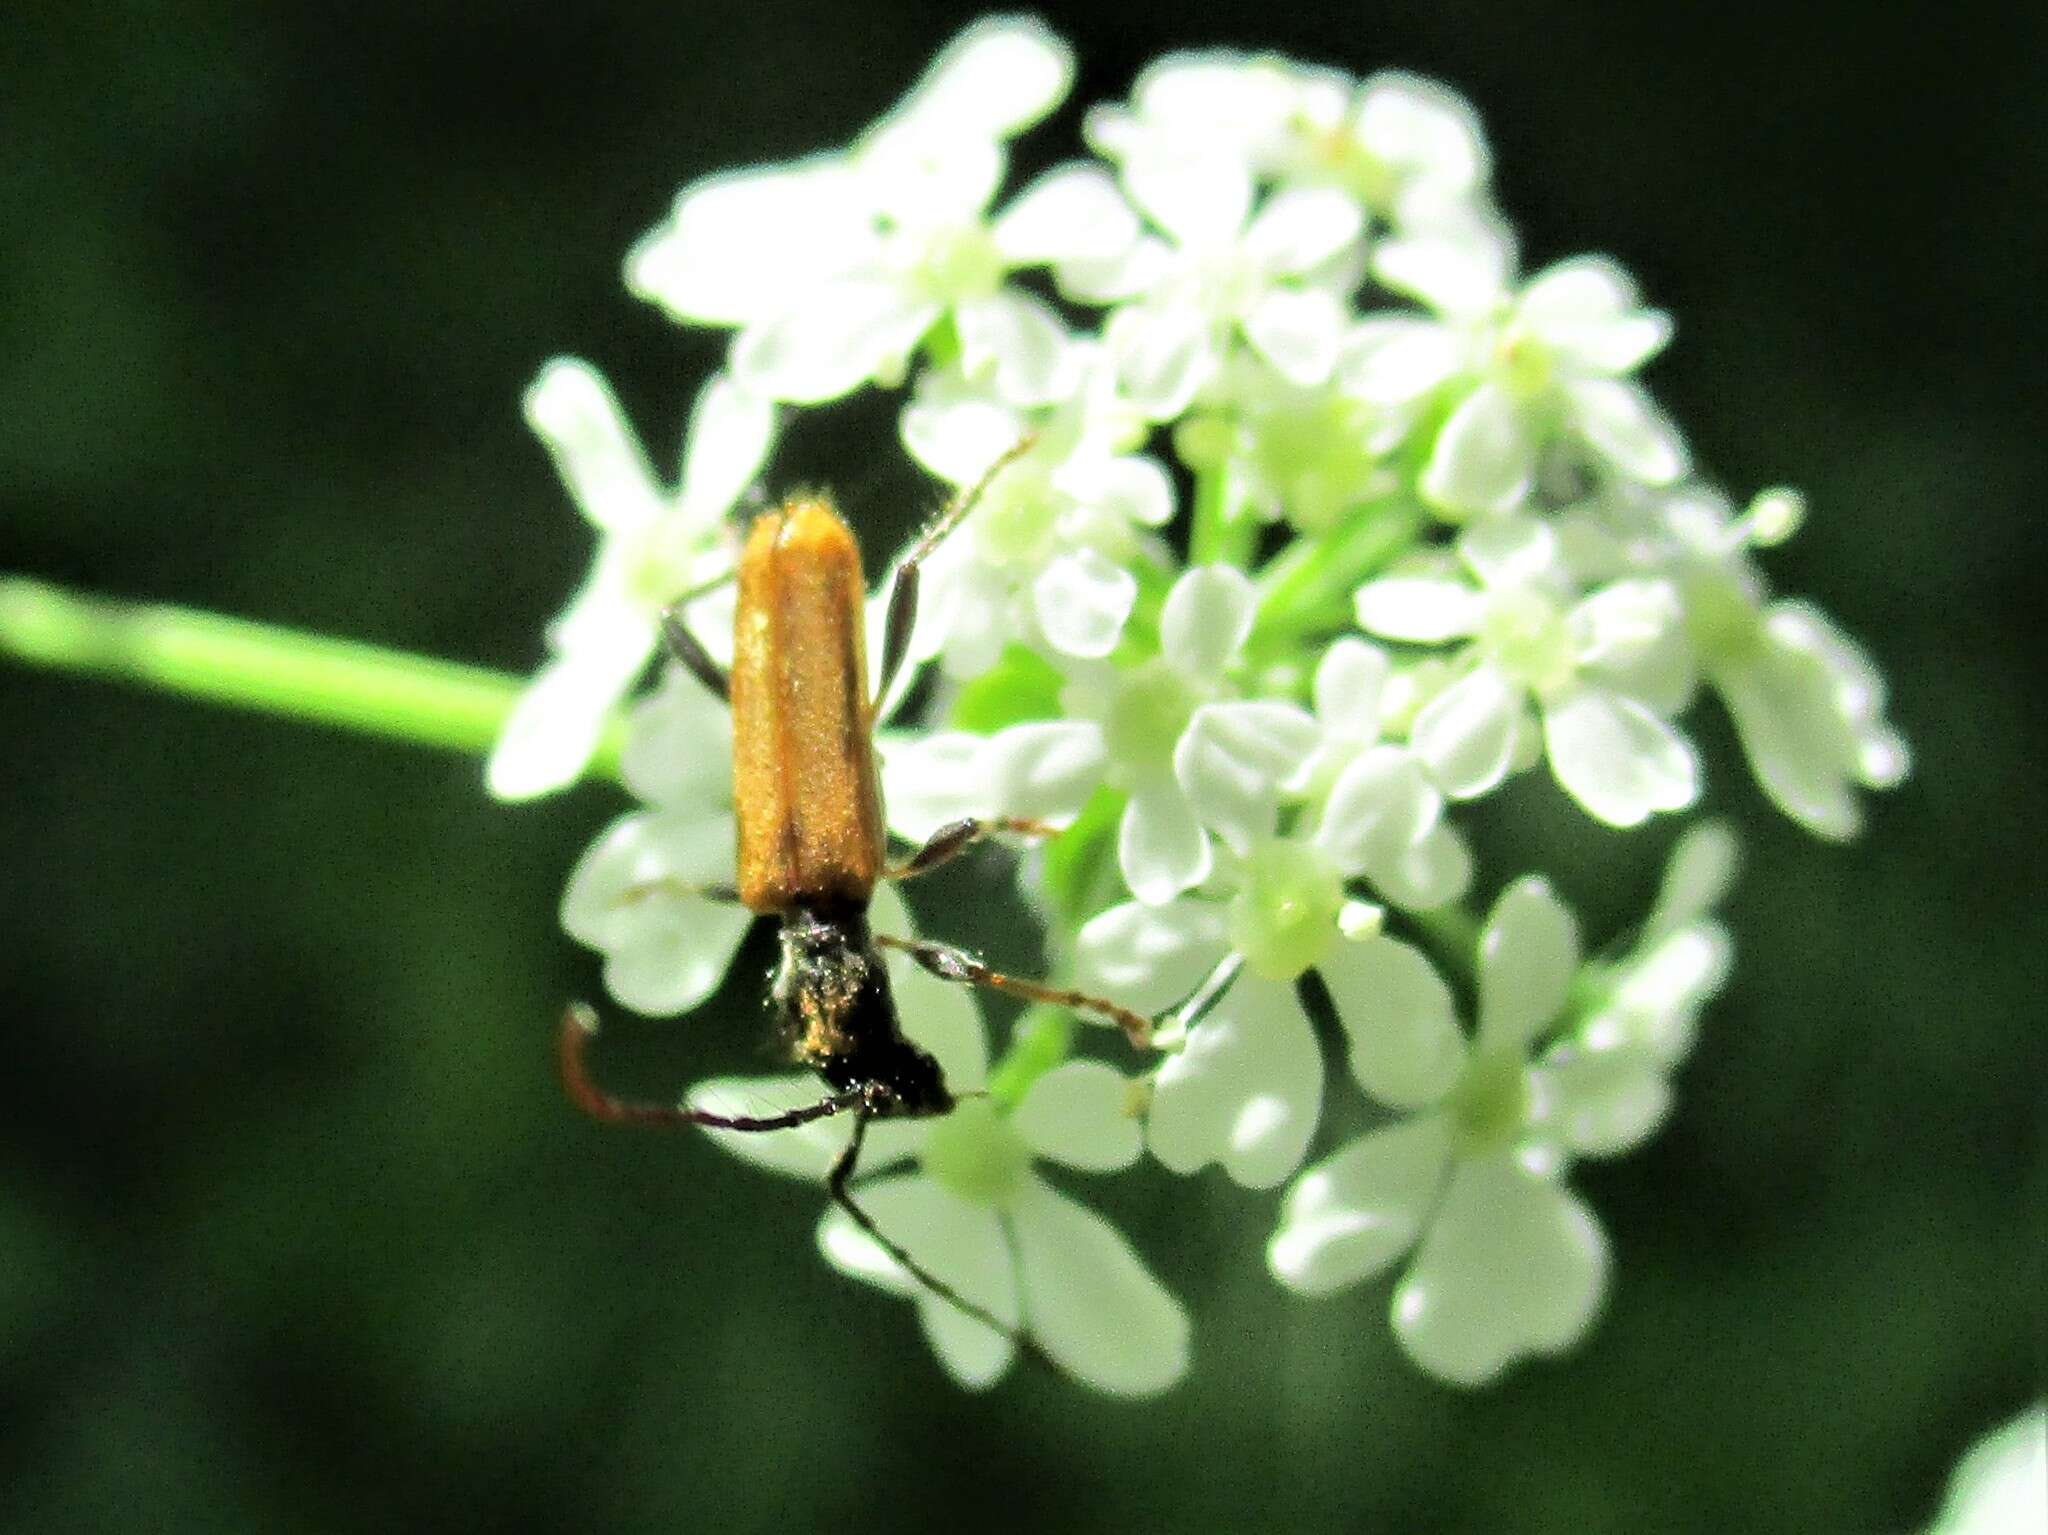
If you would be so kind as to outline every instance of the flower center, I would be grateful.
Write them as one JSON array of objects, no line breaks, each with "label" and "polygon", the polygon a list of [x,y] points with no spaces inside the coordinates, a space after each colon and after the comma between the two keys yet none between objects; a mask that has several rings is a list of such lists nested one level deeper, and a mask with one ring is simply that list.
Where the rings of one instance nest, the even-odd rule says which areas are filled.
[{"label": "flower center", "polygon": [[976,548],[983,559],[992,564],[1039,566],[1047,561],[1059,511],[1045,475],[1033,472],[1029,464],[1020,464],[1004,474],[1002,481],[987,494],[969,525],[974,529]]},{"label": "flower center", "polygon": [[702,578],[700,569],[712,542],[703,523],[670,515],[661,518],[626,538],[624,549],[629,589],[637,600],[652,609],[661,609]]},{"label": "flower center", "polygon": [[992,294],[1001,284],[1007,268],[990,232],[978,220],[904,236],[899,260],[914,276],[925,296],[936,302],[948,304]]},{"label": "flower center", "polygon": [[920,1158],[925,1173],[941,1186],[971,1203],[994,1206],[1007,1202],[1022,1185],[1032,1160],[1029,1149],[991,1102],[985,1099],[966,1099],[930,1126]]},{"label": "flower center", "polygon": [[1345,901],[1341,876],[1325,855],[1310,844],[1274,840],[1256,849],[1244,863],[1243,885],[1230,903],[1228,918],[1231,945],[1244,955],[1250,971],[1264,979],[1289,981],[1321,961],[1338,938],[1336,919]]},{"label": "flower center", "polygon": [[1162,658],[1152,659],[1127,678],[1117,692],[1105,725],[1105,742],[1112,763],[1126,770],[1155,770],[1170,768],[1174,749],[1199,702],[1189,684]]},{"label": "flower center", "polygon": [[1371,447],[1374,435],[1369,407],[1334,393],[1326,393],[1297,406],[1272,410],[1259,416],[1252,428],[1252,458],[1257,473],[1279,492],[1292,520],[1305,535],[1320,536],[1333,531],[1347,510],[1371,494],[1382,468]]},{"label": "flower center", "polygon": [[1503,1150],[1512,1145],[1526,1125],[1534,1101],[1525,1058],[1519,1049],[1476,1054],[1468,1063],[1448,1102],[1459,1150],[1467,1155],[1481,1155]]},{"label": "flower center", "polygon": [[1520,321],[1510,320],[1499,331],[1492,348],[1495,370],[1500,381],[1512,394],[1525,401],[1541,396],[1549,390],[1554,378],[1554,361],[1549,347],[1527,326]]},{"label": "flower center", "polygon": [[1575,673],[1575,659],[1568,629],[1558,605],[1543,593],[1526,588],[1489,591],[1478,637],[1484,653],[1504,672],[1539,694],[1570,683]]},{"label": "flower center", "polygon": [[1700,569],[1688,575],[1682,583],[1682,600],[1688,638],[1708,666],[1740,662],[1761,644],[1762,626],[1756,607],[1735,581],[1721,571]]}]

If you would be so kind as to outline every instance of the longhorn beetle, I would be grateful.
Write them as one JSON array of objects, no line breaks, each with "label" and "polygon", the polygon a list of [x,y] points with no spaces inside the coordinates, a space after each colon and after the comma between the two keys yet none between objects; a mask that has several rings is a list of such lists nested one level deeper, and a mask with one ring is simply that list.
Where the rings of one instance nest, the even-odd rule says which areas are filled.
[{"label": "longhorn beetle", "polygon": [[942,979],[1097,1014],[1120,1026],[1135,1047],[1149,1044],[1153,1020],[1105,999],[999,973],[964,951],[944,944],[870,931],[866,915],[876,883],[924,874],[996,832],[1047,837],[1055,827],[1017,818],[969,818],[946,824],[900,862],[889,863],[873,731],[877,708],[907,658],[917,605],[920,565],[971,510],[993,479],[1032,445],[1029,436],[1006,453],[931,525],[896,572],[887,609],[881,691],[869,697],[865,653],[865,584],[857,540],[824,496],[797,496],[755,520],[738,560],[733,669],[728,677],[681,621],[690,593],[663,613],[662,628],[672,654],[704,685],[732,707],[738,883],[697,892],[781,921],[781,954],[771,994],[798,1062],[815,1070],[831,1090],[817,1102],[772,1115],[746,1116],[616,1098],[593,1082],[584,1056],[598,1016],[581,1003],[567,1009],[559,1035],[559,1068],[570,1100],[599,1122],[652,1126],[695,1125],[740,1132],[771,1132],[842,1114],[853,1115],[853,1134],[828,1174],[829,1197],[925,1289],[1021,1344],[1019,1331],[938,1278],[878,1228],[849,1190],[867,1127],[875,1119],[943,1115],[956,1105],[936,1059],[902,1033],[880,949],[896,949]]}]

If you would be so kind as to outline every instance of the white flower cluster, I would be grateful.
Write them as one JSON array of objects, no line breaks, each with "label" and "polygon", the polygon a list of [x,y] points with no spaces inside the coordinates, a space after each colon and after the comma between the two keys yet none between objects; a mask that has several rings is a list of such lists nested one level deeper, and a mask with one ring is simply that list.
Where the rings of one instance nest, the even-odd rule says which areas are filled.
[{"label": "white flower cluster", "polygon": [[[551,363],[527,408],[602,543],[590,581],[549,633],[552,653],[490,766],[494,791],[520,798],[572,780],[649,662],[661,607],[731,568],[726,515],[765,461],[781,412],[872,386],[903,390],[902,444],[940,482],[963,488],[1014,456],[927,564],[911,660],[937,672],[933,716],[884,739],[891,828],[912,839],[959,815],[1016,815],[1068,828],[1024,877],[1069,979],[1167,1021],[1137,1070],[1017,1049],[991,1076],[979,1017],[932,978],[905,973],[906,1025],[941,1057],[956,1091],[995,1085],[942,1121],[875,1126],[863,1200],[891,1239],[1078,1378],[1116,1393],[1163,1389],[1188,1363],[1185,1318],[1118,1235],[1033,1169],[1038,1158],[1099,1172],[1150,1156],[1177,1174],[1215,1164],[1247,1187],[1286,1187],[1267,1255],[1283,1286],[1324,1295],[1406,1263],[1390,1302],[1395,1337],[1424,1370],[1466,1384],[1577,1340],[1597,1310],[1609,1262],[1600,1227],[1566,1182],[1575,1159],[1627,1151],[1658,1127],[1698,1012],[1726,975],[1729,942],[1711,912],[1733,873],[1733,839],[1712,827],[1679,838],[1660,902],[1634,933],[1588,960],[1571,910],[1544,879],[1482,868],[1455,812],[1540,762],[1593,822],[1629,829],[1696,804],[1702,767],[1682,723],[1703,684],[1721,697],[1766,796],[1819,836],[1854,834],[1860,789],[1896,784],[1908,763],[1869,659],[1811,605],[1771,595],[1755,556],[1794,532],[1804,507],[1793,492],[1766,490],[1740,512],[1692,475],[1684,440],[1636,376],[1672,333],[1613,261],[1573,256],[1522,278],[1473,110],[1438,84],[1220,52],[1165,57],[1084,124],[1095,159],[1060,164],[1006,196],[1010,141],[1061,104],[1074,72],[1068,49],[1036,21],[996,18],[958,37],[898,107],[843,150],[694,183],[628,257],[628,285],[681,322],[734,330],[727,368],[702,391],[676,490],[657,481],[601,380],[582,362]],[[608,829],[570,878],[563,924],[604,956],[617,1000],[653,1015],[687,1011],[719,985],[744,921],[700,894],[732,871],[729,732],[719,703],[674,674],[633,713],[624,777],[646,806]],[[847,1273],[913,1296],[941,1361],[968,1385],[1002,1373],[1014,1341],[915,1286],[882,1249],[836,1215],[820,1228],[825,1257]],[[1326,1086],[1308,995],[1324,994],[1379,1127],[1307,1166]],[[846,1130],[827,1123],[722,1141],[768,1166],[821,1177]],[[778,1107],[817,1088],[770,1079],[704,1085],[700,1101]],[[690,621],[715,654],[731,611],[708,599]]]}]

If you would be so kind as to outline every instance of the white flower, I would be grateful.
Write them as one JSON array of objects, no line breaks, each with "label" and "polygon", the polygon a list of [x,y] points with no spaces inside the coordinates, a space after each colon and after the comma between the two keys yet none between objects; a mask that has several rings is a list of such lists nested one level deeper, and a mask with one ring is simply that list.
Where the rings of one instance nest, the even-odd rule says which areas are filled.
[{"label": "white flower", "polygon": [[1553,265],[1516,290],[1509,286],[1511,252],[1505,240],[1472,234],[1395,239],[1377,247],[1373,269],[1381,281],[1428,304],[1440,318],[1387,317],[1365,320],[1345,346],[1349,382],[1366,400],[1405,408],[1447,389],[1451,406],[1418,484],[1423,498],[1447,515],[1508,512],[1522,505],[1536,485],[1548,444],[1562,436],[1583,444],[1597,463],[1642,484],[1667,485],[1683,476],[1688,460],[1682,439],[1640,386],[1626,378],[1664,346],[1671,332],[1668,316],[1640,308],[1634,284],[1618,266],[1601,257],[1579,257]]},{"label": "white flower", "polygon": [[925,372],[902,416],[903,441],[921,464],[958,488],[977,484],[989,466],[1031,432],[1032,446],[989,484],[972,513],[937,548],[924,565],[914,659],[940,657],[948,674],[965,678],[987,670],[1010,643],[1040,644],[1071,659],[1101,659],[1115,649],[1138,594],[1135,564],[1165,564],[1164,551],[1150,532],[1171,520],[1175,498],[1170,477],[1156,459],[1129,451],[1144,438],[1144,423],[1116,393],[1114,372],[1098,343],[1078,347],[1077,388],[1051,409],[1027,414],[968,381],[956,368]]},{"label": "white flower", "polygon": [[[1167,245],[1146,238],[1114,277],[1105,277],[1084,299],[1129,299],[1111,317],[1104,332],[1132,404],[1156,420],[1176,418],[1223,367],[1238,334],[1283,377],[1304,388],[1324,381],[1335,362],[1349,319],[1346,297],[1357,275],[1344,261],[1362,234],[1362,218],[1354,202],[1333,188],[1289,188],[1272,193],[1254,210],[1251,178],[1223,163],[1145,173],[1126,167],[1125,187],[1149,219],[1169,237]],[[1070,292],[1076,284],[1071,266],[1063,275]]]},{"label": "white flower", "polygon": [[564,891],[560,920],[570,936],[605,955],[605,987],[622,1005],[648,1016],[670,1016],[688,1012],[716,991],[754,915],[736,902],[708,898],[707,887],[729,885],[734,876],[736,834],[732,808],[731,721],[727,707],[687,674],[671,670],[655,694],[635,708],[621,765],[629,788],[651,807],[617,819],[578,860]]},{"label": "white flower", "polygon": [[1389,70],[1359,83],[1338,70],[1308,67],[1279,57],[1215,50],[1169,55],[1146,68],[1133,87],[1130,104],[1092,108],[1084,125],[1090,143],[1139,178],[1219,161],[1286,184],[1332,185],[1345,190],[1367,212],[1402,229],[1435,228],[1468,220],[1482,207],[1490,161],[1476,116],[1462,97],[1435,82]]},{"label": "white flower", "polygon": [[1054,109],[1072,82],[1072,55],[1042,24],[1022,18],[996,18],[974,25],[947,47],[904,101],[846,152],[712,178],[683,189],[668,220],[638,243],[628,259],[628,285],[684,322],[737,326],[731,368],[748,386],[776,399],[811,403],[841,396],[869,380],[898,381],[914,348],[943,319],[951,317],[964,367],[1014,404],[1034,405],[1062,396],[1074,362],[1064,327],[1048,304],[1004,282],[1013,269],[1076,260],[1115,261],[1136,237],[1136,220],[1100,167],[1070,163],[1045,174],[997,216],[988,211],[1006,170],[1005,142]]},{"label": "white flower", "polygon": [[985,766],[991,777],[993,802],[1007,813],[1060,822],[1071,820],[1105,780],[1129,795],[1119,827],[1118,857],[1126,882],[1139,899],[1158,905],[1207,878],[1215,863],[1211,831],[1242,850],[1267,831],[1284,786],[1299,770],[1315,742],[1315,722],[1294,704],[1231,698],[1226,676],[1253,624],[1255,597],[1249,581],[1231,566],[1202,566],[1184,573],[1168,594],[1160,620],[1160,655],[1125,670],[1104,665],[1078,670],[1064,702],[1073,718],[1014,726],[993,736]]},{"label": "white flower", "polygon": [[1449,575],[1394,575],[1369,582],[1357,592],[1357,619],[1368,632],[1421,645],[1469,639],[1456,661],[1463,673],[1415,714],[1410,743],[1451,797],[1469,798],[1492,790],[1516,765],[1540,715],[1544,749],[1559,783],[1590,813],[1611,825],[1632,827],[1657,812],[1683,809],[1698,796],[1698,766],[1691,746],[1650,705],[1681,702],[1688,683],[1677,594],[1666,580],[1638,579],[1615,582],[1576,601],[1550,525],[1512,515],[1475,526],[1460,536],[1456,550],[1478,586]]},{"label": "white flower", "polygon": [[1185,422],[1174,438],[1181,456],[1197,473],[1224,467],[1251,508],[1268,522],[1287,518],[1306,538],[1323,538],[1339,532],[1368,502],[1400,492],[1401,475],[1386,459],[1411,427],[1405,415],[1357,398],[1337,375],[1311,388],[1294,385],[1250,351],[1232,356],[1206,398],[1202,415]]},{"label": "white flower", "polygon": [[[1062,1370],[1095,1389],[1118,1395],[1147,1396],[1172,1386],[1187,1369],[1189,1340],[1185,1313],[1110,1223],[1048,1182],[1035,1165],[1042,1160],[1089,1173],[1128,1167],[1140,1155],[1140,1131],[1125,1111],[1127,1083],[1101,1062],[1069,1061],[1038,1079],[1012,1111],[982,1097],[968,1097],[943,1118],[878,1122],[868,1133],[853,1197],[892,1241],[962,1296],[1030,1337]],[[817,1240],[826,1260],[842,1272],[913,1300],[927,1337],[946,1370],[964,1386],[985,1387],[1004,1375],[1016,1353],[1012,1340],[923,1287],[836,1208],[821,1220]],[[907,1032],[939,1059],[955,1096],[982,1088],[987,1066],[979,1016],[966,994],[891,954],[891,977]],[[711,1132],[731,1152],[776,1171],[822,1179],[846,1143],[851,1128],[843,1115],[786,1132]],[[730,1113],[770,1113],[823,1096],[815,1078],[729,1079],[703,1084],[691,1094],[692,1105]],[[902,932],[901,904],[886,890],[876,903],[877,924]]]},{"label": "white flower", "polygon": [[1699,669],[1729,709],[1748,760],[1766,793],[1782,811],[1818,835],[1839,841],[1856,835],[1862,820],[1855,788],[1889,789],[1902,781],[1911,766],[1907,744],[1885,717],[1884,680],[1865,652],[1818,609],[1802,600],[1770,600],[1762,577],[1746,554],[1751,542],[1777,542],[1767,517],[1760,540],[1757,510],[1737,521],[1716,496],[1671,497],[1660,509],[1682,552],[1671,562],[1684,612],[1684,629]]},{"label": "white flower", "polygon": [[[487,767],[487,786],[499,799],[527,799],[572,783],[594,752],[608,716],[640,677],[657,645],[659,613],[675,597],[730,568],[722,533],[731,508],[759,472],[776,428],[772,407],[718,374],[700,392],[691,420],[680,488],[671,494],[657,482],[611,391],[591,366],[566,357],[548,364],[525,395],[526,418],[549,449],[578,507],[601,536],[596,558],[587,582],[547,631],[551,654],[507,719]],[[729,650],[730,607],[707,601],[704,634],[714,654]]]},{"label": "white flower", "polygon": [[1271,1268],[1284,1285],[1306,1294],[1327,1294],[1374,1276],[1414,1252],[1392,1301],[1393,1327],[1404,1349],[1427,1371],[1458,1384],[1483,1384],[1520,1356],[1561,1352],[1583,1336],[1597,1309],[1610,1263],[1605,1238],[1591,1213],[1562,1182],[1566,1152],[1607,1150],[1598,1135],[1580,1139],[1581,1118],[1599,1132],[1605,1122],[1579,1113],[1579,1093],[1614,1090],[1610,1082],[1583,1083],[1531,1055],[1564,1011],[1580,956],[1573,920],[1540,879],[1522,879],[1506,889],[1489,918],[1478,949],[1479,1023],[1471,1039],[1458,1028],[1452,994],[1422,953],[1384,936],[1360,941],[1362,985],[1339,1011],[1351,1044],[1351,1069],[1370,1095],[1407,1116],[1349,1144],[1302,1176],[1288,1192],[1269,1250]]}]

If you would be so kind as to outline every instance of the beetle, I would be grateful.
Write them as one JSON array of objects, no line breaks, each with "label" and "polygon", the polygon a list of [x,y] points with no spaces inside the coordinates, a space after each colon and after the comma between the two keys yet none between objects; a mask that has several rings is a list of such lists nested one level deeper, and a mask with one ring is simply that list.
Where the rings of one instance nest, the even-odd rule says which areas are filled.
[{"label": "beetle", "polygon": [[829,1198],[916,1281],[963,1312],[1021,1343],[1018,1330],[947,1285],[880,1230],[849,1190],[867,1127],[873,1120],[944,1115],[957,1103],[935,1058],[903,1033],[882,952],[897,949],[940,978],[1095,1014],[1120,1026],[1135,1047],[1149,1044],[1154,1020],[1102,997],[1000,973],[960,948],[871,930],[866,914],[877,883],[920,876],[998,832],[1049,837],[1057,828],[1021,818],[966,818],[941,827],[904,859],[890,863],[873,734],[878,705],[906,662],[916,615],[920,567],[1001,472],[1032,446],[1028,436],[1003,455],[930,526],[897,569],[888,602],[880,689],[869,695],[865,649],[865,583],[858,541],[825,496],[799,495],[755,519],[738,558],[733,663],[729,675],[703,648],[681,619],[691,593],[666,609],[661,627],[673,657],[732,708],[737,883],[696,892],[780,921],[780,957],[770,992],[795,1061],[816,1071],[830,1090],[820,1101],[773,1115],[747,1116],[617,1098],[593,1081],[585,1051],[599,1024],[594,1009],[573,1003],[562,1018],[558,1049],[559,1070],[572,1103],[601,1123],[770,1132],[850,1113],[854,1132],[827,1176]]}]

